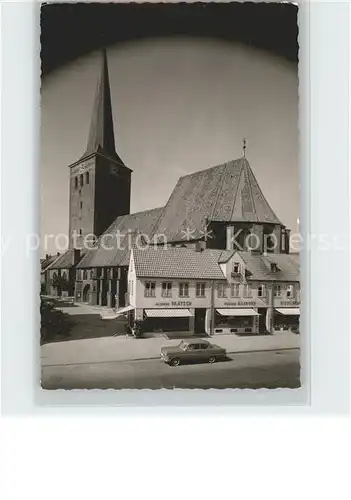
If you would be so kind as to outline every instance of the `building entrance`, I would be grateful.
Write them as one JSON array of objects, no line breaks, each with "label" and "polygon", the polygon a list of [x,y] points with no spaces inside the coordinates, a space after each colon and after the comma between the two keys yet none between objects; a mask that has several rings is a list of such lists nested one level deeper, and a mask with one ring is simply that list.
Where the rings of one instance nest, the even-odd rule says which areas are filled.
[{"label": "building entrance", "polygon": [[86,285],[83,290],[83,302],[87,302],[89,301],[90,289],[90,285]]},{"label": "building entrance", "polygon": [[205,333],[205,323],[206,309],[204,308],[196,308],[195,311],[194,334],[201,334]]}]

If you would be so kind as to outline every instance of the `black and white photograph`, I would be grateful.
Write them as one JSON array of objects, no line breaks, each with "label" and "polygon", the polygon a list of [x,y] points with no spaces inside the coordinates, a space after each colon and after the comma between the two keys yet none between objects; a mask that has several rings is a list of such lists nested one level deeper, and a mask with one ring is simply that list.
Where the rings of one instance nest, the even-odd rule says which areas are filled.
[{"label": "black and white photograph", "polygon": [[301,340],[300,323],[301,294],[300,253],[298,23],[298,6],[290,3],[83,3],[41,4],[40,188],[41,192],[41,235],[31,245],[40,247],[40,333],[41,385],[43,389],[296,389],[301,386],[300,371]]}]

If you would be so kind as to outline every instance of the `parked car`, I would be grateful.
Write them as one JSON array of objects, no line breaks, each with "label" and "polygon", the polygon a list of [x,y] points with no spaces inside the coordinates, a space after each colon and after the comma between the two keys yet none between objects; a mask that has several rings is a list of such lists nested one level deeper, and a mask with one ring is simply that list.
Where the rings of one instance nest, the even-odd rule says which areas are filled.
[{"label": "parked car", "polygon": [[206,361],[210,363],[225,359],[227,355],[225,349],[219,346],[211,344],[211,343],[205,340],[182,340],[179,345],[161,348],[161,359],[166,363],[172,366],[177,366],[183,362],[187,362]]}]

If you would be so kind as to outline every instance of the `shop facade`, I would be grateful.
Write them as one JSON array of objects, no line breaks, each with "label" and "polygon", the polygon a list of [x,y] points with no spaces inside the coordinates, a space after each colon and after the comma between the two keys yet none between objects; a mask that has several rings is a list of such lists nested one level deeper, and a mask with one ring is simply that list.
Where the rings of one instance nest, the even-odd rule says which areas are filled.
[{"label": "shop facade", "polygon": [[[282,329],[298,329],[299,313],[299,282],[283,281],[284,276],[279,267],[279,279],[257,279],[252,269],[237,252],[228,253],[223,259],[220,251],[206,250],[199,252],[190,249],[174,248],[168,251],[148,249],[145,254],[139,251],[137,265],[132,250],[129,264],[127,302],[133,309],[133,319],[143,323],[143,328],[149,332],[183,332],[201,335],[233,334],[242,335],[269,333]],[[187,265],[186,261],[196,255],[196,263],[185,272]],[[201,271],[202,264],[206,266],[206,280]],[[179,278],[176,274],[182,272],[183,276]]]}]

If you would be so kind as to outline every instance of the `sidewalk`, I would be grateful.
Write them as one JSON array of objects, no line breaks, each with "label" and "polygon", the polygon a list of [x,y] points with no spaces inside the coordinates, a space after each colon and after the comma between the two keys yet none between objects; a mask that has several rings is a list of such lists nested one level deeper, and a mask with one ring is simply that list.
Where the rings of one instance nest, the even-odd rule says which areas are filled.
[{"label": "sidewalk", "polygon": [[[136,339],[132,337],[121,336],[117,337],[111,337],[77,340],[47,344],[41,347],[42,366],[89,363],[95,363],[119,361],[129,361],[141,359],[154,359],[160,357],[160,349],[164,346],[170,346],[179,344],[180,340],[168,340],[164,338]],[[245,337],[237,337],[233,335],[221,335],[210,338],[210,342],[218,345],[226,349],[228,353],[299,348],[300,336],[289,332],[279,332],[273,335]]]}]

